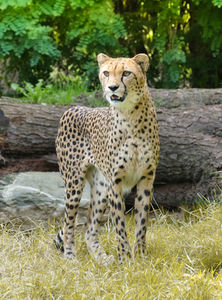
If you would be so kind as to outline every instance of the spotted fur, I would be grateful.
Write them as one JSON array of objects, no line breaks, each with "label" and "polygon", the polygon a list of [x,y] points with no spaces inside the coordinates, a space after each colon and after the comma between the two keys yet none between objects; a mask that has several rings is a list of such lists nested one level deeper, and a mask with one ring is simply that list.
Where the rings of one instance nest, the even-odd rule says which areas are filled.
[{"label": "spotted fur", "polygon": [[145,248],[146,225],[149,207],[153,192],[153,186],[159,154],[159,148],[158,127],[155,108],[147,87],[146,74],[149,62],[146,54],[139,54],[132,58],[112,58],[100,53],[97,58],[100,70],[99,75],[103,90],[104,97],[111,105],[107,108],[74,107],[65,112],[60,121],[60,126],[56,142],[56,147],[60,171],[65,182],[66,192],[65,222],[64,227],[58,235],[55,243],[63,247],[65,256],[69,258],[76,257],[75,242],[75,221],[85,181],[88,180],[91,188],[91,201],[86,225],[85,238],[88,250],[97,261],[105,262],[108,258],[98,240],[98,225],[109,201],[112,219],[115,225],[118,244],[118,258],[121,263],[125,257],[131,257],[131,249],[128,241],[125,224],[123,195],[128,192],[136,185],[137,195],[135,199],[135,218],[136,224],[135,235],[134,254],[144,252]]}]

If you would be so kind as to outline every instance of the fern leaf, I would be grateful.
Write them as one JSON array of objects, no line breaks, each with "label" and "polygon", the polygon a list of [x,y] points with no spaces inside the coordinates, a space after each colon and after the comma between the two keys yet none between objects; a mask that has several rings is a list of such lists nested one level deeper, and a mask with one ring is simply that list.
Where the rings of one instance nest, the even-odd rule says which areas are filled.
[{"label": "fern leaf", "polygon": [[32,0],[0,0],[0,8],[1,10],[5,10],[7,8],[11,6],[12,7],[15,9],[16,8],[22,7],[26,7],[26,6],[31,4]]}]

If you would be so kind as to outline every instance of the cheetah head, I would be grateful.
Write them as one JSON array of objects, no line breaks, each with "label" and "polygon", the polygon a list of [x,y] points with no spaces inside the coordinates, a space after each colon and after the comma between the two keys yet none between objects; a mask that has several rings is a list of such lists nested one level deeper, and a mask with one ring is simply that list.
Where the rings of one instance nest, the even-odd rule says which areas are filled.
[{"label": "cheetah head", "polygon": [[143,93],[144,89],[146,86],[146,72],[148,68],[149,64],[149,60],[147,54],[139,54],[131,58],[112,58],[104,54],[100,53],[97,57],[98,62],[100,70],[99,71],[99,78],[102,85],[103,92],[104,96],[111,105],[118,107],[130,107],[136,103]]}]

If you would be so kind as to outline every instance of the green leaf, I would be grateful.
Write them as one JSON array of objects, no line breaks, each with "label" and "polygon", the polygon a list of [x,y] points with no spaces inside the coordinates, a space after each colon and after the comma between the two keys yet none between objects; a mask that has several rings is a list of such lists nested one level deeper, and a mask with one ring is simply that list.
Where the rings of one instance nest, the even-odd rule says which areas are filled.
[{"label": "green leaf", "polygon": [[0,0],[0,8],[1,10],[5,10],[6,8],[10,7],[10,6],[14,8],[25,7],[31,4],[32,0]]},{"label": "green leaf", "polygon": [[221,6],[222,8],[222,0],[212,0],[212,3],[216,6],[220,8]]}]

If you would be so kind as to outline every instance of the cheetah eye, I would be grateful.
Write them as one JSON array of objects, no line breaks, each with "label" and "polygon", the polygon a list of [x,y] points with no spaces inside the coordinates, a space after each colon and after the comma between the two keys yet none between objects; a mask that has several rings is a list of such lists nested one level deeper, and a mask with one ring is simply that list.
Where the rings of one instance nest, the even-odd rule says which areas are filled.
[{"label": "cheetah eye", "polygon": [[132,73],[129,71],[124,71],[122,75],[125,77],[127,77]]},{"label": "cheetah eye", "polygon": [[109,72],[108,71],[104,71],[103,73],[105,77],[109,77]]}]

